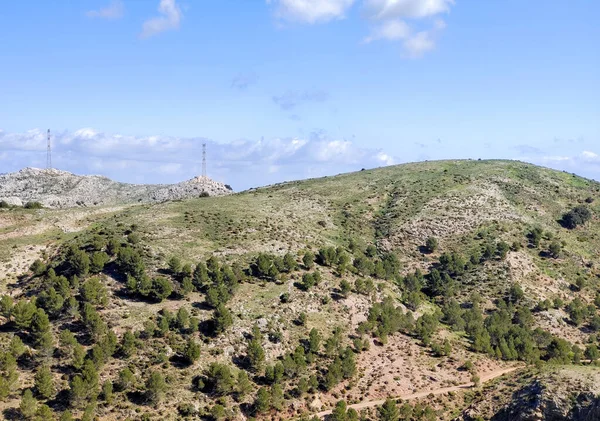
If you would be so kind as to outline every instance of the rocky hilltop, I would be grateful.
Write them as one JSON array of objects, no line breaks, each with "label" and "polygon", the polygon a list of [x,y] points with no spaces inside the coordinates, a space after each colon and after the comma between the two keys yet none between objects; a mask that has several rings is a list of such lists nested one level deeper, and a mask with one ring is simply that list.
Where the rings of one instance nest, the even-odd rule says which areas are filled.
[{"label": "rocky hilltop", "polygon": [[4,200],[10,204],[19,206],[27,202],[34,201],[42,203],[44,206],[54,208],[82,207],[128,203],[140,203],[159,202],[198,197],[202,195],[217,196],[231,194],[233,190],[228,186],[205,177],[198,177],[180,183],[168,185],[136,184],[120,183],[103,176],[92,175],[88,176],[82,176],[55,169],[48,169],[26,168],[17,172],[0,175],[0,200]]}]

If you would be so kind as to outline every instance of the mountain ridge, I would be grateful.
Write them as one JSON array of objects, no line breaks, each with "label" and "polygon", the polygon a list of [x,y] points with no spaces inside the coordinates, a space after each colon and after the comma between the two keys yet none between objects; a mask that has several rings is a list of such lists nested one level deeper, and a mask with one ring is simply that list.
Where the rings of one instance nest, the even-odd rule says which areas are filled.
[{"label": "mountain ridge", "polygon": [[[65,329],[73,329],[86,361],[97,362],[96,373],[116,385],[112,403],[104,400],[95,410],[99,419],[169,419],[180,419],[179,414],[208,418],[225,408],[228,419],[287,419],[333,411],[339,400],[364,412],[364,419],[378,419],[382,401],[409,395],[401,410],[427,415],[399,419],[480,420],[585,419],[576,414],[595,411],[599,370],[589,361],[600,358],[600,183],[566,173],[519,162],[462,160],[415,163],[273,185],[228,196],[90,208],[54,209],[0,208],[0,294],[9,294],[18,314],[28,304],[50,315],[50,334],[61,352],[53,352],[32,328],[18,326],[10,312],[0,313],[0,342],[7,346],[12,334],[19,335],[29,351],[17,365],[21,378],[15,389],[24,393],[49,361],[56,391],[76,397],[77,364],[57,340]],[[153,375],[166,381],[169,389],[160,391],[160,406],[149,405]],[[581,207],[590,213],[574,227],[560,223],[565,214]],[[81,416],[85,407],[74,397],[68,403],[74,415]],[[489,375],[518,365],[524,368],[486,382]],[[19,394],[11,393],[4,414],[19,406]],[[234,381],[221,391],[213,389],[221,377]],[[124,368],[133,373],[134,381],[120,382]],[[38,396],[56,411],[65,410],[57,402]],[[57,306],[57,288],[68,300]]]},{"label": "mountain ridge", "polygon": [[28,167],[18,171],[0,175],[0,201],[4,201],[11,205],[21,206],[27,202],[40,202],[43,206],[51,208],[85,207],[137,203],[147,203],[186,199],[205,195],[212,196],[219,196],[231,194],[232,190],[229,186],[201,176],[175,184],[138,184],[118,182],[101,175],[80,175],[57,169],[43,169]]}]

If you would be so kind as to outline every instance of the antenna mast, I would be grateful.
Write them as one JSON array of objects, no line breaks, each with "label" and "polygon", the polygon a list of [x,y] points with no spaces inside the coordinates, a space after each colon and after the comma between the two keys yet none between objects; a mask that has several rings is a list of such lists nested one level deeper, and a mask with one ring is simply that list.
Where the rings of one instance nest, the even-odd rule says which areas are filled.
[{"label": "antenna mast", "polygon": [[51,140],[50,129],[48,129],[47,134],[47,163],[46,165],[47,169],[52,169],[51,149]]},{"label": "antenna mast", "polygon": [[206,143],[203,143],[202,146],[202,177],[205,178],[207,177],[206,160]]}]

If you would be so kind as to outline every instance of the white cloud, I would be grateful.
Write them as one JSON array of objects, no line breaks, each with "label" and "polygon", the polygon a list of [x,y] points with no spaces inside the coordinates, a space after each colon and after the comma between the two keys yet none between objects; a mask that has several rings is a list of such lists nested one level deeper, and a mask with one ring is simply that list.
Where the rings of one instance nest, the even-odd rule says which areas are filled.
[{"label": "white cloud", "polygon": [[374,41],[383,39],[392,41],[397,40],[405,39],[409,37],[411,33],[410,27],[404,21],[395,19],[387,21],[380,25],[374,28],[371,34],[364,39],[364,43],[369,43]]},{"label": "white cloud", "polygon": [[421,31],[411,36],[404,41],[403,44],[404,49],[408,57],[415,58],[421,57],[424,53],[434,49],[435,44],[432,31]]},{"label": "white cloud", "polygon": [[[308,137],[277,138],[262,140],[242,140],[226,144],[218,143],[202,138],[184,138],[164,136],[134,136],[104,133],[89,127],[72,132],[58,132],[53,134],[53,162],[57,168],[81,174],[99,173],[120,181],[154,183],[170,183],[192,178],[201,172],[202,143],[207,142],[208,176],[232,185],[238,190],[288,180],[299,179],[315,175],[329,175],[366,168],[393,164],[397,160],[380,150],[362,147],[355,142],[331,138],[323,132],[313,133]],[[4,171],[15,171],[28,166],[45,166],[46,144],[45,131],[36,129],[23,133],[9,133],[0,131],[0,168]]]},{"label": "white cloud", "polygon": [[306,23],[310,24],[327,22],[332,20],[343,19],[355,0],[266,0],[267,4],[272,4],[276,7],[274,13],[276,18],[294,22]]},{"label": "white cloud", "polygon": [[143,23],[142,33],[140,35],[141,38],[147,38],[158,34],[165,31],[177,29],[179,28],[182,17],[182,13],[175,0],[161,0],[158,9],[161,16],[152,18],[147,20]]},{"label": "white cloud", "polygon": [[378,20],[383,20],[399,18],[409,18],[416,19],[428,17],[449,12],[450,8],[454,3],[454,0],[365,0],[365,9],[370,18]]},{"label": "white cloud", "polygon": [[590,151],[583,151],[581,155],[582,157],[583,158],[588,160],[595,161],[597,160],[600,161],[600,155]]},{"label": "white cloud", "polygon": [[91,18],[100,18],[113,20],[122,18],[124,15],[124,6],[122,0],[112,0],[109,5],[101,9],[88,11],[86,15]]},{"label": "white cloud", "polygon": [[385,166],[393,165],[397,162],[396,161],[393,157],[385,153],[381,152],[380,151],[377,155],[377,159]]},{"label": "white cloud", "polygon": [[442,30],[446,28],[447,25],[445,21],[441,19],[436,19],[434,23],[434,29],[438,30]]}]

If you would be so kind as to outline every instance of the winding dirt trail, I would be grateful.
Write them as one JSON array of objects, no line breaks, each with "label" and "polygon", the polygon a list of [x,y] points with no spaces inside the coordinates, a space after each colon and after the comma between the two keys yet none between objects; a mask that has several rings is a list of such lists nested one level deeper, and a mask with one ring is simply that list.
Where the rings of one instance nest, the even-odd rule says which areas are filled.
[{"label": "winding dirt trail", "polygon": [[[474,383],[470,382],[464,384],[448,387],[424,391],[393,397],[393,399],[400,400],[410,400],[425,397],[431,395],[438,395],[470,388],[474,387]],[[492,380],[505,374],[508,374],[521,368],[524,366],[515,366],[496,370],[480,375],[480,383],[482,384]],[[377,400],[367,401],[356,404],[348,405],[348,408],[352,408],[358,411],[364,409],[382,405],[386,401],[385,400]],[[322,418],[331,414],[332,410],[327,410],[317,413],[317,417]]]}]

